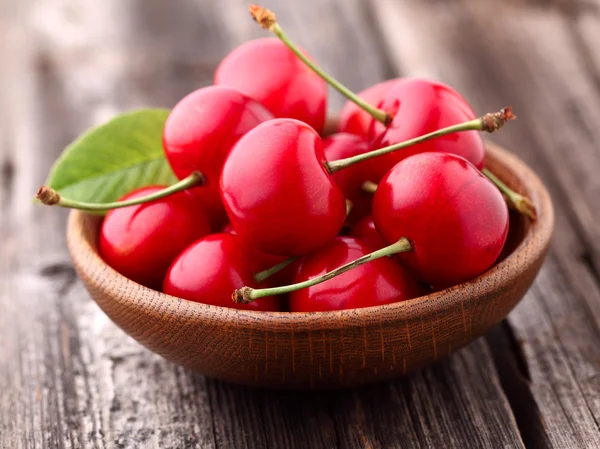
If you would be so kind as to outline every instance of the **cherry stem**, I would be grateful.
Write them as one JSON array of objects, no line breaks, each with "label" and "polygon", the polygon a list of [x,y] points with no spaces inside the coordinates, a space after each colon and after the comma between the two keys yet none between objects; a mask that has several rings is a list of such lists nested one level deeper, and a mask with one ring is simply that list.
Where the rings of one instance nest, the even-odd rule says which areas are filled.
[{"label": "cherry stem", "polygon": [[377,184],[371,181],[364,181],[361,185],[361,190],[369,194],[373,194],[376,192],[377,188]]},{"label": "cherry stem", "polygon": [[457,132],[472,131],[485,131],[491,133],[497,131],[507,122],[516,118],[509,106],[497,112],[493,113],[488,113],[481,117],[470,121],[440,129],[430,133],[402,142],[376,150],[351,157],[324,163],[330,173],[334,173],[357,163],[376,157],[409,147],[436,138]]},{"label": "cherry stem", "polygon": [[353,204],[351,200],[346,199],[346,216],[348,216],[352,210],[353,206]]},{"label": "cherry stem", "polygon": [[281,271],[295,261],[298,257],[290,257],[282,262],[270,268],[263,271],[259,272],[254,275],[254,278],[257,283],[261,283],[262,282],[271,276]]},{"label": "cherry stem", "polygon": [[361,265],[380,258],[393,255],[398,253],[411,251],[412,247],[408,239],[403,237],[395,243],[377,251],[370,253],[321,276],[302,282],[285,286],[279,287],[260,289],[255,289],[248,287],[244,287],[235,291],[232,295],[233,302],[238,303],[249,303],[255,300],[263,297],[280,295],[289,293],[319,284],[333,278]]},{"label": "cherry stem", "polygon": [[193,172],[192,174],[177,183],[159,191],[148,195],[129,200],[106,203],[95,203],[81,202],[62,197],[60,194],[50,187],[46,186],[42,186],[38,191],[36,198],[45,205],[54,206],[54,205],[66,208],[77,209],[85,211],[99,212],[141,204],[160,199],[192,187],[204,185],[205,180],[204,176],[199,172]]},{"label": "cherry stem", "polygon": [[284,32],[276,20],[275,14],[271,11],[263,7],[256,5],[250,5],[249,10],[254,20],[263,28],[270,31],[277,37],[299,58],[314,72],[348,99],[364,110],[374,118],[387,126],[392,121],[393,117],[383,110],[377,108],[364,101],[353,92],[345,86],[324,71],[302,52]]},{"label": "cherry stem", "polygon": [[514,191],[509,187],[488,169],[484,168],[482,172],[503,194],[510,206],[511,206],[522,214],[528,217],[533,221],[537,220],[537,212],[536,208],[528,198]]}]

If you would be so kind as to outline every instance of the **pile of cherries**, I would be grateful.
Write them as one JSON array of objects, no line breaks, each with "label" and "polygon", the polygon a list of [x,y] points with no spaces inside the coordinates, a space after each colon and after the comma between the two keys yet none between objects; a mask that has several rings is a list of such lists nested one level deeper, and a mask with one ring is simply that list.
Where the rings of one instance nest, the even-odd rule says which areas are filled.
[{"label": "pile of cherries", "polygon": [[[327,83],[304,52],[291,44],[269,11],[255,7],[252,11],[256,20],[278,36],[245,42],[225,57],[216,70],[213,85],[190,93],[173,108],[164,127],[163,144],[166,157],[179,180],[195,176],[195,185],[151,202],[143,202],[146,196],[162,191],[166,186],[148,186],[129,193],[122,201],[141,200],[141,204],[109,210],[102,223],[98,247],[101,255],[110,266],[135,282],[177,297],[212,305],[267,311],[324,311],[374,306],[406,300],[470,280],[488,270],[498,259],[507,237],[509,222],[507,203],[499,189],[483,173],[485,146],[478,130],[494,131],[512,117],[508,109],[478,119],[465,99],[450,87],[432,80],[399,78],[379,83],[354,96],[342,110],[335,134],[324,135],[327,104]],[[455,128],[467,122],[470,127]]]}]

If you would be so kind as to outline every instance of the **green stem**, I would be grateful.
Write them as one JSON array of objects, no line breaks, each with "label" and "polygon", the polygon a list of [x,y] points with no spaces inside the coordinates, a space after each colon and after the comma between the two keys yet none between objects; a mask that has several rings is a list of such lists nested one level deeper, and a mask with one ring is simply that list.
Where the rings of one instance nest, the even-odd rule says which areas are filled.
[{"label": "green stem", "polygon": [[345,86],[324,71],[302,52],[290,39],[285,33],[276,21],[275,14],[267,9],[256,5],[251,5],[249,9],[253,18],[264,28],[270,31],[277,37],[299,58],[314,72],[349,100],[353,102],[368,113],[374,118],[387,126],[393,118],[390,114],[367,103]]},{"label": "green stem", "polygon": [[361,189],[366,193],[371,194],[375,194],[375,193],[377,189],[377,184],[371,181],[364,181],[361,185]]},{"label": "green stem", "polygon": [[334,173],[357,163],[376,157],[409,147],[436,138],[457,132],[474,131],[484,131],[492,133],[500,129],[506,122],[515,118],[510,107],[507,107],[496,113],[489,113],[479,118],[470,121],[440,129],[430,133],[402,142],[376,150],[351,157],[324,163],[330,173]]},{"label": "green stem", "polygon": [[514,191],[509,187],[488,169],[484,168],[482,172],[504,195],[510,205],[524,215],[535,221],[537,218],[537,212],[535,207],[531,201],[526,197]]},{"label": "green stem", "polygon": [[62,197],[53,188],[46,186],[42,186],[39,190],[36,197],[39,201],[46,205],[54,205],[66,208],[76,209],[93,212],[99,212],[141,204],[160,199],[192,187],[203,185],[205,180],[203,175],[199,172],[195,172],[177,183],[157,192],[130,200],[107,203],[95,203],[81,202]]},{"label": "green stem", "polygon": [[298,257],[290,257],[282,262],[270,268],[255,274],[254,277],[256,282],[260,284],[265,280],[271,276],[281,271],[295,261]]},{"label": "green stem", "polygon": [[344,273],[358,266],[377,259],[403,252],[411,251],[412,247],[408,239],[402,238],[395,243],[384,248],[359,258],[332,271],[321,276],[302,282],[286,286],[261,289],[253,289],[249,287],[244,287],[235,291],[232,295],[232,300],[237,303],[249,303],[255,300],[263,297],[280,295],[289,293],[316,285],[326,281]]}]

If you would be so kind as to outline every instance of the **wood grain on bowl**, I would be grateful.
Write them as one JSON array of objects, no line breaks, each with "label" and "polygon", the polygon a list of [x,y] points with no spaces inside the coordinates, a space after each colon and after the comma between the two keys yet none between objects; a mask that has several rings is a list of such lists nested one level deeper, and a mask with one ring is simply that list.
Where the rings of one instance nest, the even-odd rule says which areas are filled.
[{"label": "wood grain on bowl", "polygon": [[392,305],[334,312],[300,313],[251,312],[205,305],[168,296],[141,286],[123,277],[103,262],[96,250],[99,219],[76,211],[72,212],[68,224],[68,244],[77,272],[93,298],[111,319],[144,346],[174,362],[206,375],[241,384],[275,388],[317,388],[348,387],[395,377],[440,359],[477,338],[503,319],[520,300],[531,285],[544,259],[551,237],[554,221],[553,209],[548,193],[536,175],[513,154],[488,143],[486,165],[513,189],[528,196],[538,209],[538,221],[515,220],[520,229],[513,229],[513,234],[524,237],[509,255],[485,274],[469,282],[431,295]]}]

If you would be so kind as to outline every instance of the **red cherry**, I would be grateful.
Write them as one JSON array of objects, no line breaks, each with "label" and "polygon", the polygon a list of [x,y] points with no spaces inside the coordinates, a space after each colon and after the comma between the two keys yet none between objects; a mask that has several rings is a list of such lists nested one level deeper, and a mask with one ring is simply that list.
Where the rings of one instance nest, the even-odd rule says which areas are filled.
[{"label": "red cherry", "polygon": [[257,269],[256,262],[246,251],[239,238],[231,234],[212,234],[189,245],[174,261],[169,269],[164,281],[163,288],[164,293],[192,301],[232,308],[268,311],[277,311],[281,309],[278,299],[274,297],[268,297],[249,304],[237,304],[232,302],[231,295],[234,290],[245,285],[258,285],[253,276]]},{"label": "red cherry", "polygon": [[172,110],[165,124],[163,135],[163,144],[166,156],[173,170],[179,179],[183,179],[194,171],[200,171],[205,177],[204,186],[192,189],[210,213],[215,228],[219,228],[225,215],[219,193],[219,177],[223,163],[231,148],[241,136],[260,123],[273,118],[272,114],[256,101],[231,88],[219,86],[212,86],[197,90],[183,98]]},{"label": "red cherry", "polygon": [[325,157],[321,138],[309,125],[294,119],[275,119],[259,125],[241,138],[231,151],[224,165],[221,178],[221,191],[224,204],[231,223],[239,236],[260,251],[277,255],[301,255],[309,253],[323,245],[338,233],[346,217],[346,207],[344,195],[325,168]]},{"label": "red cherry", "polygon": [[387,244],[379,234],[376,228],[371,215],[368,215],[362,219],[355,225],[349,235],[356,238],[364,242],[374,251],[387,246]]},{"label": "red cherry", "polygon": [[[289,258],[286,256],[280,256],[268,254],[257,250],[251,246],[246,244],[246,246],[242,240],[242,243],[248,252],[253,252],[254,256],[259,263],[258,271],[267,270],[283,262]],[[269,283],[273,285],[286,285],[291,283],[299,262],[299,258],[284,268],[269,277]],[[230,222],[225,226],[224,226],[221,232],[237,235],[237,234]]]},{"label": "red cherry", "polygon": [[[410,277],[398,263],[389,258],[381,258],[365,264],[320,284],[290,293],[290,311],[295,312],[338,310],[375,306],[407,300],[419,296],[420,292],[416,280]],[[338,237],[320,250],[304,258],[295,277],[293,282],[302,282],[322,275],[371,252],[371,248],[366,243],[354,238],[346,237]]]},{"label": "red cherry", "polygon": [[[273,255],[259,251],[250,245],[249,245],[242,240],[241,243],[245,248],[246,250],[253,253],[253,258],[259,262],[257,271],[262,271],[270,268],[282,262],[288,258],[285,256],[281,256]],[[226,224],[221,231],[221,233],[225,233],[235,235],[237,236],[237,233],[231,224],[231,223]]]},{"label": "red cherry", "polygon": [[[364,216],[370,213],[373,195],[365,192],[361,187],[362,183],[372,177],[370,173],[377,161],[377,157],[373,160],[365,161],[359,164],[353,165],[332,175],[333,179],[341,188],[346,198],[352,202],[352,208],[348,217],[348,221],[352,223],[357,221]],[[336,133],[324,139],[323,141],[325,156],[328,161],[333,161],[350,157],[368,152],[369,146],[367,142],[361,137],[347,133]]]},{"label": "red cherry", "polygon": [[[372,143],[372,149],[381,148],[401,142],[453,125],[475,119],[476,115],[463,97],[450,87],[438,82],[420,79],[405,79],[395,83],[377,106],[395,116],[388,128],[372,119],[368,137]],[[459,155],[471,162],[479,169],[483,168],[485,149],[481,134],[477,131],[469,131],[445,135],[377,158],[378,177],[372,182],[377,182],[398,162],[414,154],[426,152],[445,152]]]},{"label": "red cherry", "polygon": [[489,269],[499,256],[507,237],[509,218],[507,206],[498,189],[469,162],[458,156],[446,153],[422,153],[406,159],[396,165],[381,181],[374,196],[373,217],[377,230],[386,242],[392,243],[403,237],[408,237],[413,250],[396,256],[423,281],[439,287],[453,285],[472,279]]},{"label": "red cherry", "polygon": [[[112,210],[108,212],[101,226],[99,240],[99,252],[106,262],[117,271],[134,281],[151,288],[159,289],[170,264],[181,251],[192,242],[210,233],[210,224],[206,213],[189,191],[183,191],[153,202]],[[152,186],[139,189],[124,196],[122,200],[132,199],[160,191],[165,186]]]},{"label": "red cherry", "polygon": [[221,230],[220,232],[223,233],[235,234],[237,235],[231,223],[227,223]]},{"label": "red cherry", "polygon": [[[347,101],[341,111],[337,128],[338,132],[342,132],[354,134],[365,139],[369,139],[369,130],[373,117],[351,101]],[[358,93],[357,95],[371,105],[377,105],[383,100],[385,95],[393,86],[397,82],[402,80],[401,77],[396,79],[388,80],[374,85]]]},{"label": "red cherry", "polygon": [[261,103],[277,117],[284,118],[294,118],[305,122],[319,132],[323,129],[326,117],[327,85],[321,78],[304,65],[302,61],[277,38],[264,38],[247,42],[236,48],[223,59],[215,72],[214,84],[233,87]]}]

